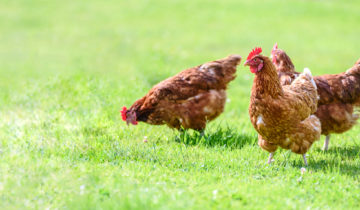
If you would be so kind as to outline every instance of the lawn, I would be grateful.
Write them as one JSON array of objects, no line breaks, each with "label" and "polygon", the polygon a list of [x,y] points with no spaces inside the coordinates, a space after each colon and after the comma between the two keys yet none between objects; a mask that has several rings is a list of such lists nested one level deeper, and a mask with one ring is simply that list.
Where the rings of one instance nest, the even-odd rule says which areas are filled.
[{"label": "lawn", "polygon": [[[248,106],[253,75],[242,65],[238,66],[237,79],[230,84],[225,112],[207,127],[204,139],[191,131],[182,139],[178,138],[179,133],[164,126],[152,126],[141,123],[137,126],[126,126],[119,113],[122,106],[129,106],[158,82],[184,69],[235,53],[246,57],[253,47],[260,45],[268,56],[275,41],[291,56],[298,70],[309,67],[314,75],[346,71],[360,56],[360,3],[356,0],[291,0],[287,1],[263,0],[186,1],[174,0],[139,1],[63,0],[1,0],[0,8],[0,209],[200,209],[360,209],[360,154],[359,125],[342,135],[333,135],[327,153],[321,150],[324,138],[314,144],[308,154],[309,165],[305,173],[301,175],[302,157],[285,150],[278,150],[272,165],[265,164],[268,154],[257,146],[256,133],[249,121]],[[143,141],[146,135],[148,142]]]}]

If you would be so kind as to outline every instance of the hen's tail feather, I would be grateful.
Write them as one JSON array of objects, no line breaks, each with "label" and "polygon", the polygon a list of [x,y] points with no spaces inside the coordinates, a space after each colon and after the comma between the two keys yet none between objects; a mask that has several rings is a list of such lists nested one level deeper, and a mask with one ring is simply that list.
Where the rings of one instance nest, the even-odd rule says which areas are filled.
[{"label": "hen's tail feather", "polygon": [[304,69],[303,73],[305,74],[309,74],[307,75],[312,76],[312,74],[309,68],[307,67],[305,68]]},{"label": "hen's tail feather", "polygon": [[314,80],[311,72],[309,68],[305,67],[307,68],[304,68],[303,74],[304,74],[310,77],[311,79],[310,80],[315,89],[317,90],[317,86]]}]

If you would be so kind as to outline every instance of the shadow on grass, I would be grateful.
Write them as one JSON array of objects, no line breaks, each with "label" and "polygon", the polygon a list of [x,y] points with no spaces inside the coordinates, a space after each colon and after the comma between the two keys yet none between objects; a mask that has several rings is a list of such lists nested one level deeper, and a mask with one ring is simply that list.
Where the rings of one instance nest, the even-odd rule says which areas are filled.
[{"label": "shadow on grass", "polygon": [[338,155],[349,158],[355,158],[355,157],[359,158],[360,156],[360,146],[359,146],[355,145],[357,146],[345,147],[330,147],[328,151],[323,151],[319,148],[316,149],[317,152],[322,152],[331,154],[335,156],[336,155]]},{"label": "shadow on grass", "polygon": [[236,129],[228,128],[218,128],[216,131],[211,133],[207,132],[202,136],[201,133],[194,131],[185,131],[178,136],[175,137],[175,141],[181,143],[188,145],[201,145],[208,146],[212,147],[219,146],[235,149],[239,149],[246,145],[256,145],[257,141],[257,137],[255,136],[237,132]]},{"label": "shadow on grass", "polygon": [[[315,157],[311,158],[309,162],[309,166],[308,166],[310,170],[319,171],[328,171],[343,174],[354,177],[358,177],[360,172],[360,165],[353,159],[359,158],[360,154],[360,146],[354,146],[352,147],[335,147],[331,148],[327,151],[322,151],[321,149],[317,149],[318,152],[329,153],[329,156],[322,158]],[[304,167],[302,160],[300,161],[296,161],[293,166],[296,167]]]},{"label": "shadow on grass", "polygon": [[349,163],[345,161],[336,160],[334,159],[330,160],[326,159],[328,160],[314,160],[310,162],[309,167],[311,169],[315,171],[328,171],[343,174],[354,177],[359,177],[360,167],[358,164],[349,164]]}]

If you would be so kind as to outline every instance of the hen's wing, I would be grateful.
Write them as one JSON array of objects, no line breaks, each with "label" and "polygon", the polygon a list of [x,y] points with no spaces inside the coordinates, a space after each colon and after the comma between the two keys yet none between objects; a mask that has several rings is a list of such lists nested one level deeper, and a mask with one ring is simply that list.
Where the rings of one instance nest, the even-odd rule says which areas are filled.
[{"label": "hen's wing", "polygon": [[317,91],[317,87],[311,75],[311,72],[307,69],[296,78],[292,84],[287,86],[283,86],[284,91],[289,101],[290,105],[297,113],[301,120],[305,119],[316,111],[317,107],[318,96]]}]

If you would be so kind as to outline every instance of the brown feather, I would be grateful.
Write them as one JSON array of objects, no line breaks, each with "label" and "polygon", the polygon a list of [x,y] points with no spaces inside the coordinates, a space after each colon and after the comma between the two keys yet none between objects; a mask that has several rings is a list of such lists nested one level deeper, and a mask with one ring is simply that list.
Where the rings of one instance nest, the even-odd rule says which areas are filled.
[{"label": "brown feather", "polygon": [[183,71],[178,74],[163,81],[156,85],[142,98],[136,101],[127,112],[135,111],[137,120],[154,125],[160,125],[165,124],[172,128],[180,129],[181,127],[185,129],[191,128],[197,130],[203,130],[207,122],[214,119],[223,112],[226,100],[226,90],[229,82],[235,79],[236,68],[242,57],[235,55],[231,55],[226,58],[206,63]]},{"label": "brown feather", "polygon": [[259,134],[259,140],[258,144],[265,150],[272,152],[279,146],[286,149],[291,149],[294,153],[303,154],[309,149],[313,142],[319,139],[321,131],[320,121],[316,116],[312,115],[317,109],[317,91],[311,81],[312,77],[308,75],[302,74],[290,85],[286,86],[281,86],[275,67],[267,57],[261,55],[257,56],[264,61],[264,66],[260,72],[256,73],[253,84],[249,109],[249,113],[252,124]]},{"label": "brown feather", "polygon": [[[358,106],[360,102],[360,58],[354,66],[345,72],[337,74],[331,74],[318,76],[314,76],[314,80],[318,88],[318,93],[320,97],[318,104],[319,106],[315,114],[321,120],[322,134],[324,135],[328,135],[332,133],[342,133],[352,128],[356,124],[356,120],[360,117],[354,113],[354,106]],[[275,63],[278,73],[278,75],[282,85],[287,85],[291,84],[292,80],[288,78],[296,77],[299,75],[288,55],[282,50],[278,49],[273,51],[273,55],[276,58]]]}]

